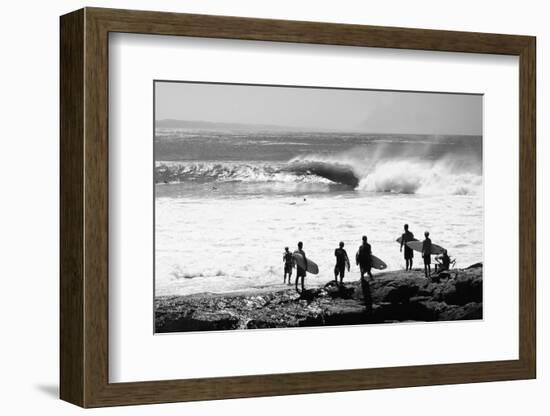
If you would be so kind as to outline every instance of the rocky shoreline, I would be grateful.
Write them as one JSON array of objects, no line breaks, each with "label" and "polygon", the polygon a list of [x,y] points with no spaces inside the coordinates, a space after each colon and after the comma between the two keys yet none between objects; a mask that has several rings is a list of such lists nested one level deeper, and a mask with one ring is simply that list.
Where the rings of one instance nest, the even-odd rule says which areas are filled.
[{"label": "rocky shoreline", "polygon": [[333,281],[320,288],[309,289],[299,295],[292,286],[273,287],[238,293],[218,294],[207,293],[184,296],[164,296],[155,298],[155,325],[157,333],[197,331],[344,325],[403,322],[408,321],[445,321],[482,319],[482,282],[483,266],[479,263],[468,268],[452,270],[449,274],[443,275],[439,282],[429,282],[420,269],[409,271],[394,271],[377,274],[374,281],[369,284],[372,303],[365,299],[360,281],[350,281],[339,287]]}]

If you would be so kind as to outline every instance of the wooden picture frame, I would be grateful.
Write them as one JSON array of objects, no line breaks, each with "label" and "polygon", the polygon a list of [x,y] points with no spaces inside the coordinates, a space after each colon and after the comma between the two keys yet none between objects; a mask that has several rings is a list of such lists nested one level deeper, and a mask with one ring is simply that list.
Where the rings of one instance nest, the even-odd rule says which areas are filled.
[{"label": "wooden picture frame", "polygon": [[[91,407],[313,393],[536,378],[536,171],[535,112],[536,108],[535,65],[536,41],[534,37],[522,36],[307,22],[92,8],[86,8],[62,16],[60,20],[60,61],[61,71],[60,111],[61,159],[60,178],[60,234],[60,395],[62,399],[83,407]],[[108,374],[108,170],[108,36],[110,32],[287,42],[508,55],[519,56],[520,183],[519,299],[519,359],[515,360],[281,374],[125,383],[109,383]]]}]

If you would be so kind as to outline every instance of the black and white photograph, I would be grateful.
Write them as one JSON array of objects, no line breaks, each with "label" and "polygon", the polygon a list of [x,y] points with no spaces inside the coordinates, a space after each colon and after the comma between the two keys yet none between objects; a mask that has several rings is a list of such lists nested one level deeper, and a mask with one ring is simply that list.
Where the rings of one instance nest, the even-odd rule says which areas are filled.
[{"label": "black and white photograph", "polygon": [[229,416],[334,415],[351,411],[393,416],[544,415],[549,407],[550,361],[545,355],[549,345],[550,261],[550,124],[540,104],[550,109],[550,27],[546,2],[465,1],[446,4],[434,0],[373,2],[148,0],[23,2],[3,2],[3,78],[2,216],[2,395],[0,415],[111,416]]},{"label": "black and white photograph", "polygon": [[154,84],[154,293],[155,333],[309,327],[439,321],[476,320],[483,319],[483,235],[484,213],[483,184],[483,95],[450,92],[397,91],[298,86],[258,85],[156,80]]}]

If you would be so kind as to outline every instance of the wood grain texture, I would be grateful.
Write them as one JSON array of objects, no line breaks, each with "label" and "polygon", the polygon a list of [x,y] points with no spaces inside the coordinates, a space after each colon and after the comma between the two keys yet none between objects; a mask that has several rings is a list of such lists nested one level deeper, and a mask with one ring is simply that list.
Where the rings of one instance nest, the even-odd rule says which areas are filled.
[{"label": "wood grain texture", "polygon": [[174,13],[91,8],[86,8],[87,13],[102,24],[104,29],[113,32],[136,33],[216,38],[321,44],[428,50],[497,54],[519,54],[528,43],[530,38],[525,36],[433,30],[342,24],[249,18],[221,16],[185,14]]},{"label": "wood grain texture", "polygon": [[85,319],[84,325],[86,337],[85,360],[86,365],[85,382],[85,407],[96,401],[108,379],[108,33],[100,28],[100,22],[86,13],[85,50],[84,54],[86,65],[84,69],[85,89],[85,104],[84,153],[85,163],[84,182],[85,186],[84,207],[85,253],[84,257]]},{"label": "wood grain texture", "polygon": [[[351,25],[121,10],[88,8],[61,17],[61,397],[69,402],[88,407],[312,393],[534,378],[536,373],[535,296],[536,203],[535,170],[535,41],[534,37]],[[520,247],[519,291],[520,295],[519,360],[352,370],[127,383],[108,383],[108,52],[108,32],[117,32],[354,46],[515,55],[520,57]]]},{"label": "wood grain texture", "polygon": [[84,346],[84,321],[83,306],[84,302],[83,271],[84,238],[83,219],[84,212],[82,208],[84,192],[83,180],[84,160],[83,154],[84,122],[83,106],[84,80],[83,76],[84,62],[84,11],[78,11],[61,19],[60,26],[60,209],[60,398],[82,406],[84,404],[83,379],[85,372],[83,356]]},{"label": "wood grain texture", "polygon": [[520,219],[519,227],[520,231],[519,276],[519,295],[520,315],[519,319],[520,359],[529,370],[531,377],[536,378],[536,42],[533,37],[530,43],[523,49],[520,55],[520,102],[519,106],[520,124],[520,141],[519,145],[520,167],[519,189],[520,199],[519,213]]}]

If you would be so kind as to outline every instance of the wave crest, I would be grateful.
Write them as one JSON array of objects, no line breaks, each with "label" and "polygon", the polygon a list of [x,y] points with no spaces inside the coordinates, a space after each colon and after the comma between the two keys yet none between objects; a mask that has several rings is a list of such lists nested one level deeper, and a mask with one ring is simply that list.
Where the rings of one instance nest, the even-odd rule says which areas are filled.
[{"label": "wave crest", "polygon": [[482,176],[474,173],[466,172],[455,172],[452,167],[447,165],[443,162],[438,162],[434,164],[423,162],[395,161],[389,161],[378,163],[370,173],[361,180],[358,189],[374,192],[385,192],[409,194],[452,195],[469,195],[478,193],[482,184]]},{"label": "wave crest", "polygon": [[291,162],[287,170],[296,174],[305,176],[314,175],[328,180],[332,182],[343,184],[355,188],[359,185],[360,179],[352,167],[348,165],[336,162],[312,161],[302,160]]},{"label": "wave crest", "polygon": [[[319,165],[337,175],[353,175],[354,179],[345,182],[339,177],[339,182],[348,184],[361,191],[406,194],[455,195],[474,195],[480,193],[482,186],[481,161],[467,156],[443,155],[438,158],[432,159],[426,154],[414,155],[393,153],[387,149],[379,147],[376,152],[370,153],[364,148],[357,149],[334,155],[310,155],[294,158],[288,163],[293,164],[314,166]],[[330,175],[322,175],[331,180],[334,180]],[[316,174],[320,172],[311,171]]]},{"label": "wave crest", "polygon": [[286,164],[278,165],[245,163],[241,162],[202,162],[198,163],[192,162],[187,163],[169,162],[163,162],[155,167],[155,183],[168,183],[189,181],[198,182],[282,182],[290,183],[299,182],[324,183],[331,183],[330,179],[310,173],[306,170],[297,170],[289,169]]},{"label": "wave crest", "polygon": [[433,161],[385,158],[372,163],[367,160],[358,160],[345,156],[324,156],[310,155],[306,157],[296,158],[286,163],[249,162],[162,162],[155,167],[155,183],[165,183],[191,181],[200,182],[234,182],[267,183],[271,182],[286,183],[304,183],[341,184],[360,191],[406,194],[455,195],[470,195],[479,193],[482,186],[482,175],[476,169],[466,168],[455,160],[445,159]]}]

